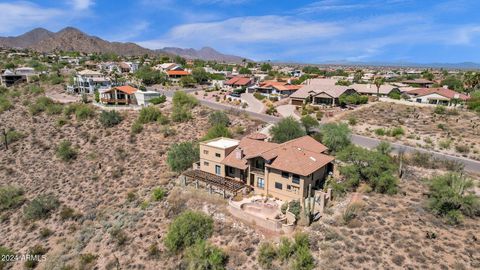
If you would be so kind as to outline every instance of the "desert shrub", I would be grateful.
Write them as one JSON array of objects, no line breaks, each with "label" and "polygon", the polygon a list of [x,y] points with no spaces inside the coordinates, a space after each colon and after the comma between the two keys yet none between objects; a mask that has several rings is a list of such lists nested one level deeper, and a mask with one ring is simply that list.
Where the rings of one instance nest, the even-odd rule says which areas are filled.
[{"label": "desert shrub", "polygon": [[38,264],[40,261],[44,260],[44,256],[48,251],[49,250],[40,245],[36,245],[34,246],[28,250],[28,255],[27,259],[24,264],[26,268],[31,269],[35,268]]},{"label": "desert shrub", "polygon": [[43,238],[47,238],[53,234],[53,231],[47,228],[41,228],[39,231],[40,237]]},{"label": "desert shrub", "polygon": [[192,246],[186,249],[185,256],[185,260],[188,269],[215,269],[219,270],[221,269],[225,269],[225,265],[228,257],[226,253],[219,248],[205,241],[198,241]]},{"label": "desert shrub", "polygon": [[148,249],[148,256],[152,258],[158,258],[161,253],[159,249],[156,244],[151,244]]},{"label": "desert shrub", "polygon": [[444,114],[446,113],[446,109],[445,106],[439,105],[435,107],[433,112],[436,114]]},{"label": "desert shrub", "polygon": [[310,251],[310,242],[306,233],[296,233],[293,242],[286,238],[281,238],[280,244],[277,249],[270,243],[262,243],[260,246],[258,256],[258,261],[261,267],[265,269],[273,269],[273,262],[278,258],[283,264],[290,265],[294,269],[302,269],[309,270],[315,268],[315,261]]},{"label": "desert shrub", "polygon": [[64,78],[63,77],[58,75],[54,73],[49,76],[49,80],[53,85],[60,84],[64,82]]},{"label": "desert shrub", "polygon": [[381,141],[375,148],[377,151],[385,155],[389,155],[392,151],[393,149],[390,143],[389,143],[385,141]]},{"label": "desert shrub", "polygon": [[316,117],[319,122],[323,117],[324,115],[325,114],[321,111],[317,111],[316,113]]},{"label": "desert shrub", "polygon": [[461,223],[464,215],[469,217],[480,216],[480,201],[478,196],[476,196],[474,192],[470,192],[473,187],[473,181],[461,174],[457,173],[448,173],[443,175],[433,177],[428,180],[430,193],[429,195],[428,204],[429,208],[433,213],[446,218],[449,223],[454,224]]},{"label": "desert shrub", "polygon": [[339,98],[339,102],[341,106],[349,105],[353,105],[366,104],[368,101],[368,96],[362,95],[360,95],[356,93],[352,94],[342,94]]},{"label": "desert shrub", "polygon": [[209,140],[220,137],[224,137],[231,138],[232,136],[232,134],[228,127],[221,125],[217,125],[212,127],[207,131],[207,134],[201,139],[204,141]]},{"label": "desert shrub", "polygon": [[152,200],[155,201],[160,201],[165,197],[166,193],[166,191],[161,187],[156,187],[158,188],[154,188],[152,192]]},{"label": "desert shrub", "polygon": [[160,132],[163,134],[164,137],[168,137],[173,136],[176,134],[176,130],[170,127],[166,126],[162,127],[162,128]]},{"label": "desert shrub", "polygon": [[351,220],[352,220],[357,217],[358,213],[361,209],[361,204],[357,203],[352,203],[347,206],[342,215],[342,217],[344,224],[349,224]]},{"label": "desert shrub", "polygon": [[219,125],[223,126],[227,126],[230,124],[230,120],[227,114],[222,111],[215,111],[209,115],[209,117],[208,121],[211,126],[215,126]]},{"label": "desert shrub", "polygon": [[90,253],[86,253],[84,254],[80,254],[80,269],[94,269],[93,265],[96,260],[98,259],[98,255],[95,255]]},{"label": "desert shrub", "polygon": [[69,161],[76,159],[78,153],[77,152],[72,146],[72,143],[69,141],[63,140],[58,146],[56,150],[56,153],[57,157],[66,162]]},{"label": "desert shrub", "polygon": [[60,211],[59,215],[61,219],[61,220],[66,221],[64,220],[74,219],[80,216],[80,214],[76,213],[74,209],[70,207],[64,206],[63,206]]},{"label": "desert shrub", "polygon": [[55,210],[59,207],[60,203],[53,195],[47,194],[49,195],[39,195],[25,206],[23,210],[24,215],[26,219],[31,220],[36,220],[41,219],[48,218],[54,210]]},{"label": "desert shrub", "polygon": [[388,95],[388,97],[393,99],[400,100],[401,98],[401,94],[397,92],[390,92]]},{"label": "desert shrub", "polygon": [[329,148],[332,152],[336,152],[340,151],[346,147],[351,144],[350,137],[351,132],[347,124],[343,124],[329,123],[321,126],[322,139],[322,143]]},{"label": "desert shrub", "polygon": [[450,149],[450,148],[452,141],[449,139],[443,139],[445,140],[440,140],[438,143],[439,147],[443,149]]},{"label": "desert shrub", "polygon": [[351,116],[348,118],[348,122],[350,126],[353,126],[357,124],[357,118],[353,116]]},{"label": "desert shrub", "polygon": [[261,94],[262,93],[255,92],[254,95],[255,98],[261,101],[262,100],[263,100],[267,97]]},{"label": "desert shrub", "polygon": [[169,251],[176,252],[192,245],[201,240],[205,240],[211,236],[213,232],[213,219],[205,214],[200,212],[186,211],[173,220],[169,227],[168,232],[165,238],[165,245]]},{"label": "desert shrub", "polygon": [[112,127],[119,124],[122,120],[122,116],[116,111],[102,111],[99,118],[100,123],[105,127]]},{"label": "desert shrub", "polygon": [[167,154],[167,163],[171,170],[175,172],[181,172],[191,167],[193,163],[199,160],[199,149],[198,144],[191,142],[183,142],[179,144],[173,144]]},{"label": "desert shrub", "polygon": [[260,245],[258,252],[258,261],[260,265],[263,269],[272,269],[273,263],[273,262],[277,257],[277,253],[275,248],[272,243],[268,242],[265,242]]},{"label": "desert shrub", "polygon": [[29,93],[31,93],[35,95],[42,94],[44,93],[44,89],[40,86],[35,84],[31,84],[28,88],[29,89],[27,89]]},{"label": "desert shrub", "polygon": [[393,194],[397,192],[397,178],[394,176],[397,171],[397,167],[391,157],[375,150],[374,151],[351,145],[338,153],[337,158],[347,164],[341,167],[340,168],[340,173],[346,180],[346,184],[348,188],[353,188],[358,187],[361,182],[366,182],[375,192]]},{"label": "desert shrub", "polygon": [[173,105],[175,107],[181,107],[185,106],[188,108],[192,108],[198,105],[199,102],[198,101],[195,97],[186,93],[182,91],[178,91],[176,92],[175,92],[172,99]]},{"label": "desert shrub", "polygon": [[75,113],[76,119],[82,121],[95,116],[95,112],[93,108],[89,105],[85,104],[81,104],[76,108]]},{"label": "desert shrub", "polygon": [[189,108],[186,106],[175,106],[172,111],[171,117],[172,121],[177,122],[184,122],[189,120],[192,119],[192,115]]},{"label": "desert shrub", "polygon": [[118,246],[122,246],[123,245],[127,242],[128,238],[128,237],[124,231],[119,227],[115,227],[110,230],[110,235],[113,241],[114,240]]},{"label": "desert shrub", "polygon": [[283,261],[288,261],[289,258],[293,255],[295,251],[295,247],[293,243],[288,238],[284,237],[282,237],[280,241],[280,245],[278,246],[277,253],[278,258]]},{"label": "desert shrub", "polygon": [[13,251],[3,246],[0,246],[0,269],[6,269],[6,267],[8,262],[9,261],[3,258],[8,258],[8,256],[11,256],[15,254]]},{"label": "desert shrub", "polygon": [[161,96],[153,98],[150,99],[149,102],[155,105],[160,104],[166,102],[167,99],[165,95],[161,95]]},{"label": "desert shrub", "polygon": [[13,106],[9,99],[1,95],[0,96],[0,113],[1,113],[10,109],[14,107]]},{"label": "desert shrub", "polygon": [[29,105],[29,110],[32,115],[36,115],[42,112],[46,112],[51,115],[53,114],[57,114],[61,113],[63,107],[59,104],[57,104],[51,99],[47,97],[43,96],[38,98],[37,98],[35,102],[34,103]]},{"label": "desert shrub", "polygon": [[375,129],[374,131],[376,135],[380,136],[384,136],[386,132],[385,131],[383,128],[377,128],[379,129]]},{"label": "desert shrub", "polygon": [[310,270],[315,268],[315,261],[310,251],[307,247],[302,247],[297,249],[295,255],[294,260],[292,264],[292,268],[294,269],[303,270]]},{"label": "desert shrub", "polygon": [[13,129],[11,129],[6,132],[6,137],[5,139],[5,135],[1,134],[0,137],[0,143],[3,143],[5,140],[6,138],[7,144],[9,144],[18,141],[25,137],[27,137],[22,133]]},{"label": "desert shrub", "polygon": [[156,107],[152,106],[148,106],[141,109],[138,119],[139,122],[143,124],[151,123],[152,122],[156,122],[158,118],[162,115],[161,110]]},{"label": "desert shrub", "polygon": [[470,151],[470,147],[467,145],[462,145],[459,144],[455,145],[455,150],[460,153],[465,154],[469,153]]},{"label": "desert shrub", "polygon": [[24,195],[24,190],[21,188],[13,186],[4,186],[0,187],[0,212],[2,211],[11,209],[19,207],[24,201],[25,200]]},{"label": "desert shrub", "polygon": [[304,128],[301,123],[290,116],[291,117],[284,118],[274,125],[270,130],[272,136],[272,140],[277,143],[282,143],[306,135],[306,132]]},{"label": "desert shrub", "polygon": [[389,133],[390,133],[390,136],[395,137],[399,137],[405,134],[405,132],[403,128],[401,127],[396,127],[392,129],[391,129]]},{"label": "desert shrub", "polygon": [[162,125],[165,125],[169,123],[170,121],[168,117],[162,114],[157,118],[157,122]]},{"label": "desert shrub", "polygon": [[134,134],[138,134],[142,132],[143,131],[143,127],[142,123],[138,122],[140,121],[136,121],[132,124],[131,129],[131,133]]}]

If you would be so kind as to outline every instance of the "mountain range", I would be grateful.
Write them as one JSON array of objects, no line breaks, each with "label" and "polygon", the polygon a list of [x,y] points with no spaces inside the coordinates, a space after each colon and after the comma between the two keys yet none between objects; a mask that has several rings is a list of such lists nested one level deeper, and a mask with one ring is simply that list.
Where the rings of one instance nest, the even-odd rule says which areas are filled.
[{"label": "mountain range", "polygon": [[245,58],[238,56],[223,54],[209,47],[205,47],[199,50],[170,47],[154,50],[147,49],[131,42],[110,42],[94,36],[89,35],[73,27],[67,27],[57,32],[52,32],[42,28],[37,28],[18,36],[10,37],[0,37],[0,47],[7,48],[18,48],[29,49],[41,52],[68,51],[77,51],[85,53],[114,53],[126,56],[150,54],[148,55],[178,55],[187,59],[215,60],[221,62],[240,62]]}]

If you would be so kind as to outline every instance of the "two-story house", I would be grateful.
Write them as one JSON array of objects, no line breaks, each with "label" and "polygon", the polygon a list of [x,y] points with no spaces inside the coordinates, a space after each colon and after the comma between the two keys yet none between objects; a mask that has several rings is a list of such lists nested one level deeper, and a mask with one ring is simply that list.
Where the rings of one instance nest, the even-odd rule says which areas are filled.
[{"label": "two-story house", "polygon": [[107,78],[101,73],[96,71],[88,70],[84,70],[77,73],[77,74],[74,78],[73,85],[69,85],[67,88],[68,93],[69,92],[83,94],[93,94],[96,90],[100,91],[101,90],[107,90],[111,88],[111,81]]},{"label": "two-story house", "polygon": [[328,148],[309,136],[299,138],[280,144],[265,141],[265,137],[254,134],[244,138],[240,141],[227,138],[218,138],[200,143],[200,159],[199,170],[205,173],[222,177],[227,181],[233,181],[240,182],[249,187],[256,193],[274,197],[285,201],[296,200],[308,197],[308,187],[317,188],[323,187],[324,181],[329,172],[333,170],[333,157],[324,153]]}]

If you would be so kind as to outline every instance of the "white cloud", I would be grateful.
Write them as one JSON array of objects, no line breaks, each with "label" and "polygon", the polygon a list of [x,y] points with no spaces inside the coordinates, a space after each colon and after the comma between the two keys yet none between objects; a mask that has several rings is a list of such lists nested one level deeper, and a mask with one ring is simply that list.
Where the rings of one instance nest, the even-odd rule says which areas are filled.
[{"label": "white cloud", "polygon": [[5,34],[15,33],[19,29],[25,29],[42,26],[49,26],[54,21],[64,14],[62,10],[54,8],[44,8],[29,2],[17,2],[15,3],[0,3],[0,33]]},{"label": "white cloud", "polygon": [[85,10],[87,9],[94,4],[94,1],[92,0],[71,0],[71,3],[74,9],[77,10]]},{"label": "white cloud", "polygon": [[293,17],[277,16],[258,16],[256,17],[241,17],[233,18],[221,21],[186,24],[174,27],[164,36],[157,40],[141,42],[144,46],[155,47],[166,45],[176,46],[190,44],[189,46],[201,46],[206,45],[213,46],[220,43],[224,44],[229,42],[236,43],[249,44],[267,42],[272,42],[295,43],[299,41],[310,40],[338,35],[344,29],[333,23],[327,23],[304,21]]}]

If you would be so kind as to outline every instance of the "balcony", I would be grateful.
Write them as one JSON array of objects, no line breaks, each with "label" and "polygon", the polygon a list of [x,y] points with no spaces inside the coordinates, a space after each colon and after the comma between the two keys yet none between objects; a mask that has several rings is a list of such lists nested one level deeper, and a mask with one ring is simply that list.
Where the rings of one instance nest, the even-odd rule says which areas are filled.
[{"label": "balcony", "polygon": [[250,172],[252,173],[264,175],[265,173],[265,169],[263,168],[250,167]]}]

